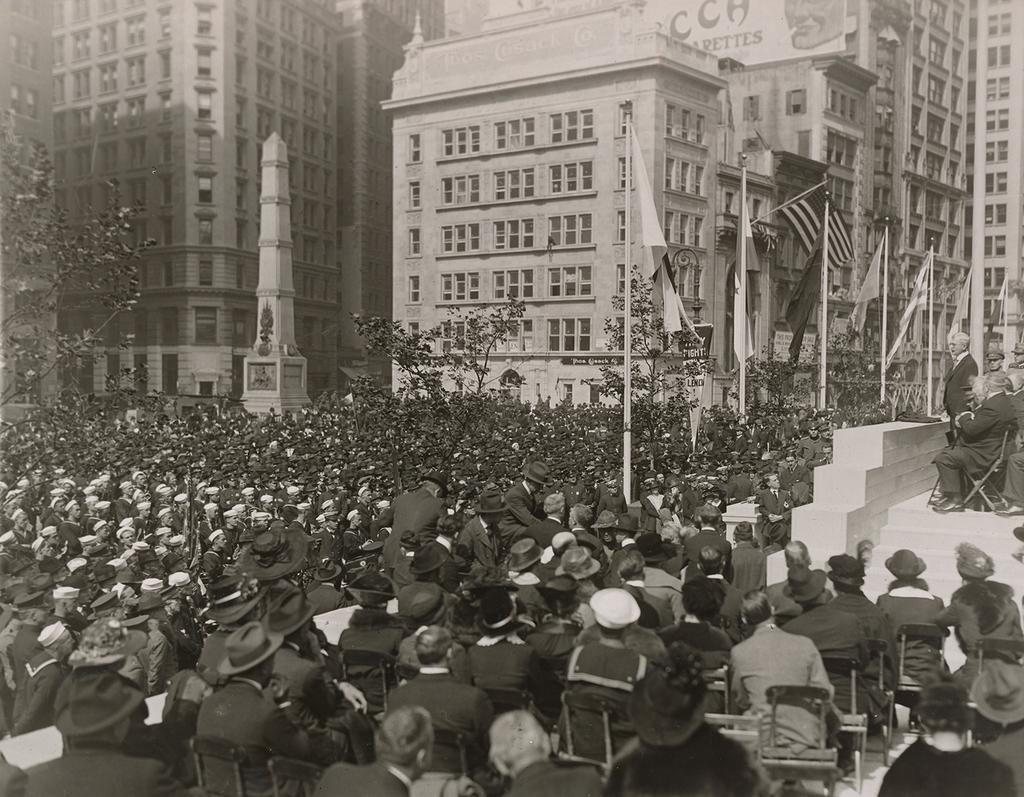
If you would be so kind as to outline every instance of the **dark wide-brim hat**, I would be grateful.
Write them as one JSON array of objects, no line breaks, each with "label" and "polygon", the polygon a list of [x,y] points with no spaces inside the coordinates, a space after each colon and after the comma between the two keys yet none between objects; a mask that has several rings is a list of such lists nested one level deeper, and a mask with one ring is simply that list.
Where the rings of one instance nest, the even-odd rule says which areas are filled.
[{"label": "dark wide-brim hat", "polygon": [[265,595],[266,590],[262,588],[253,590],[246,585],[241,584],[235,595],[231,593],[217,599],[212,599],[205,613],[208,618],[219,624],[230,624],[235,623],[255,608]]},{"label": "dark wide-brim hat", "polygon": [[266,618],[266,624],[270,632],[286,636],[292,633],[305,625],[316,614],[316,607],[308,601],[304,592],[296,588],[289,590],[275,599],[270,605]]},{"label": "dark wide-brim hat", "polygon": [[270,631],[260,621],[251,621],[230,634],[224,642],[224,656],[217,668],[219,673],[229,676],[249,671],[275,654],[282,644],[284,635]]},{"label": "dark wide-brim hat", "polygon": [[360,605],[382,605],[396,597],[394,586],[392,581],[382,574],[374,572],[368,572],[360,575],[345,588]]},{"label": "dark wide-brim hat", "polygon": [[863,585],[865,578],[865,571],[863,562],[859,559],[848,554],[838,554],[829,558],[827,562],[829,569],[828,578],[835,582],[855,586]]},{"label": "dark wide-brim hat", "polygon": [[541,461],[533,461],[524,466],[523,475],[526,480],[544,485],[550,484],[551,480],[550,468],[547,464]]},{"label": "dark wide-brim hat", "polygon": [[421,547],[414,553],[410,567],[410,572],[414,575],[424,575],[441,569],[449,558],[447,549],[439,543],[431,541]]},{"label": "dark wide-brim hat", "polygon": [[624,533],[633,536],[639,533],[639,522],[637,517],[629,512],[619,515],[615,527],[615,531]]},{"label": "dark wide-brim hat", "polygon": [[508,570],[516,572],[524,572],[542,559],[543,551],[538,543],[531,538],[525,538],[515,542],[511,547],[508,564]]},{"label": "dark wide-brim hat", "polygon": [[670,558],[670,554],[666,550],[662,540],[658,534],[654,533],[646,533],[640,535],[636,540],[636,548],[643,556],[646,563],[651,564],[663,562]]},{"label": "dark wide-brim hat", "polygon": [[479,613],[477,619],[479,628],[486,634],[492,634],[506,633],[520,625],[516,610],[515,599],[509,591],[499,588],[486,590],[481,596]]},{"label": "dark wide-brim hat", "polygon": [[477,514],[503,514],[507,506],[503,496],[498,490],[485,490],[480,494],[477,510]]},{"label": "dark wide-brim hat", "polygon": [[[645,744],[654,747],[677,747],[684,744],[704,722],[703,691],[688,690],[675,687],[670,683],[670,675],[660,666],[651,666],[633,690],[629,700],[629,714],[638,737]],[[702,666],[698,661],[692,666]]]},{"label": "dark wide-brim hat", "polygon": [[825,590],[827,579],[825,572],[819,569],[812,570],[803,565],[797,565],[789,569],[787,576],[787,587],[793,600],[799,603],[808,603],[821,596]]},{"label": "dark wide-brim hat", "polygon": [[916,578],[923,574],[927,568],[926,563],[912,551],[908,549],[900,549],[890,556],[885,562],[885,566],[896,579],[907,580]]},{"label": "dark wide-brim hat", "polygon": [[113,671],[101,667],[87,671],[80,671],[68,678],[64,688],[60,690],[55,707],[55,719],[54,724],[63,736],[74,737],[93,735],[113,726],[133,713],[145,701],[142,691],[127,684],[126,680]]},{"label": "dark wide-brim hat", "polygon": [[238,560],[238,566],[241,571],[261,581],[272,581],[291,574],[302,568],[308,551],[309,539],[303,533],[272,529],[257,534],[250,547],[243,551]]},{"label": "dark wide-brim hat", "polygon": [[419,624],[425,624],[436,619],[443,614],[445,607],[445,593],[438,584],[425,582],[415,582],[403,587],[398,594],[398,615],[408,621]]}]

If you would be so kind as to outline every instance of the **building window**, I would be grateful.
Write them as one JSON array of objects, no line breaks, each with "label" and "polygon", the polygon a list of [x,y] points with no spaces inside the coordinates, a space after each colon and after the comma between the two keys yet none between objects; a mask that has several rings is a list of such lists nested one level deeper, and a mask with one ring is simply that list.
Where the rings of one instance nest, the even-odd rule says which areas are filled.
[{"label": "building window", "polygon": [[408,277],[408,303],[421,303],[420,282],[420,275],[412,275]]},{"label": "building window", "polygon": [[511,322],[509,332],[505,340],[505,350],[511,352],[525,352],[532,351],[534,347],[533,340],[533,321],[530,319],[522,319],[517,322]]},{"label": "building window", "polygon": [[196,34],[200,36],[212,36],[212,9],[207,6],[197,6],[196,9],[197,14],[196,19],[197,21]]},{"label": "building window", "polygon": [[163,307],[160,312],[161,332],[161,345],[177,345],[179,341],[178,318],[178,308],[174,307]]},{"label": "building window", "polygon": [[409,256],[417,257],[421,255],[421,231],[419,227],[409,228]]},{"label": "building window", "polygon": [[144,85],[146,81],[145,66],[145,55],[126,59],[127,79],[127,85],[131,87]]},{"label": "building window", "polygon": [[125,20],[126,42],[127,46],[139,45],[145,42],[145,16],[138,16]]},{"label": "building window", "polygon": [[806,89],[789,90],[786,95],[786,111],[787,115],[803,115],[806,111]]},{"label": "building window", "polygon": [[209,219],[198,219],[198,236],[199,244],[204,245],[212,245],[213,241],[213,222]]},{"label": "building window", "polygon": [[587,245],[593,243],[592,232],[592,214],[587,213],[573,215],[553,216],[548,218],[549,245],[555,246]]},{"label": "building window", "polygon": [[90,40],[90,31],[84,31],[78,33],[72,34],[71,40],[72,44],[72,61],[82,60],[89,57],[91,53]]},{"label": "building window", "polygon": [[78,100],[87,98],[91,95],[90,82],[90,70],[81,70],[73,73],[72,77],[73,87],[73,99]]},{"label": "building window", "polygon": [[548,297],[565,297],[588,296],[592,295],[592,266],[567,266],[548,269]]},{"label": "building window", "polygon": [[999,141],[986,141],[986,162],[1006,162],[1008,159],[1008,141],[1003,140]]},{"label": "building window", "polygon": [[856,159],[857,141],[853,139],[840,134],[832,130],[827,130],[827,161],[847,168],[853,168]]},{"label": "building window", "polygon": [[160,39],[165,39],[171,37],[171,13],[169,8],[162,8],[157,11],[159,36]]},{"label": "building window", "polygon": [[626,216],[624,210],[618,210],[616,213],[616,241],[619,243],[625,243],[626,239]]},{"label": "building window", "polygon": [[212,94],[205,92],[197,92],[197,118],[201,120],[212,120]]},{"label": "building window", "polygon": [[1006,253],[1006,235],[987,235],[984,239],[984,256],[1004,256]]},{"label": "building window", "polygon": [[548,350],[569,352],[578,351],[590,351],[591,343],[591,319],[583,319],[570,318],[566,319],[548,319]]},{"label": "building window", "polygon": [[683,140],[696,141],[696,131],[691,125],[691,112],[687,109],[679,107],[670,103],[666,103],[666,135]]},{"label": "building window", "polygon": [[421,206],[421,189],[419,181],[410,181],[409,186],[409,205],[411,209],[419,209]]},{"label": "building window", "polygon": [[447,157],[480,152],[480,126],[469,126],[461,128],[446,129],[442,131],[442,154]]},{"label": "building window", "polygon": [[994,110],[991,109],[986,111],[986,131],[1007,130],[1009,126],[1009,109],[1003,108]]},{"label": "building window", "polygon": [[534,274],[533,269],[513,270],[497,271],[492,274],[492,293],[494,299],[502,300],[510,298],[534,298]]},{"label": "building window", "polygon": [[550,115],[549,119],[550,125],[550,143],[558,143],[589,139],[593,137],[593,111],[588,109],[579,111],[572,111]]},{"label": "building window", "polygon": [[691,173],[691,164],[685,161],[676,158],[666,157],[665,166],[665,189],[683,192],[691,191],[689,184]]},{"label": "building window", "polygon": [[478,174],[442,178],[442,204],[447,205],[457,205],[478,203],[480,199],[480,178]]},{"label": "building window", "polygon": [[204,287],[212,287],[213,283],[213,263],[209,260],[200,260],[199,263],[198,274],[199,286]]},{"label": "building window", "polygon": [[160,175],[161,189],[161,203],[164,205],[170,205],[173,201],[173,180],[172,175],[166,174]]},{"label": "building window", "polygon": [[421,138],[420,134],[411,134],[409,137],[408,155],[410,163],[420,163],[422,158],[421,143]]},{"label": "building window", "polygon": [[1002,45],[998,46],[990,46],[987,50],[987,63],[988,67],[1002,67],[1010,65],[1010,56],[1011,54],[1010,45]]},{"label": "building window", "polygon": [[200,176],[198,179],[198,188],[197,201],[201,204],[212,204],[213,200],[213,178],[208,176]]},{"label": "building window", "polygon": [[128,141],[129,161],[130,168],[139,168],[145,165],[146,161],[146,140],[144,136],[138,138],[134,138]]},{"label": "building window", "polygon": [[533,117],[504,121],[495,123],[494,127],[495,137],[495,150],[502,150],[517,149],[535,146],[535,121]]},{"label": "building window", "polygon": [[102,64],[98,67],[99,83],[99,93],[104,94],[116,91],[118,87],[117,75],[118,71],[118,63]]},{"label": "building window", "polygon": [[493,222],[493,248],[497,250],[529,249],[534,247],[534,223],[533,219],[498,221]]},{"label": "building window", "polygon": [[217,308],[197,307],[194,310],[195,334],[195,344],[217,344]]},{"label": "building window", "polygon": [[554,164],[549,167],[549,190],[551,194],[573,193],[581,191],[589,191],[593,189],[593,161],[583,161],[574,163]]},{"label": "building window", "polygon": [[478,251],[480,247],[480,223],[469,223],[444,226],[441,228],[442,236],[442,253],[458,253],[470,251]]},{"label": "building window", "polygon": [[441,301],[445,302],[458,301],[474,301],[479,299],[479,285],[480,281],[478,272],[458,272],[454,273],[441,274]]},{"label": "building window", "polygon": [[535,180],[534,179],[535,171],[533,167],[524,169],[495,172],[493,176],[494,198],[497,201],[534,197]]},{"label": "building window", "polygon": [[209,162],[213,160],[213,154],[212,150],[213,142],[213,136],[209,134],[204,133],[197,135],[197,160],[201,162]]},{"label": "building window", "polygon": [[208,78],[212,76],[212,49],[205,47],[196,48],[197,60],[197,76]]}]

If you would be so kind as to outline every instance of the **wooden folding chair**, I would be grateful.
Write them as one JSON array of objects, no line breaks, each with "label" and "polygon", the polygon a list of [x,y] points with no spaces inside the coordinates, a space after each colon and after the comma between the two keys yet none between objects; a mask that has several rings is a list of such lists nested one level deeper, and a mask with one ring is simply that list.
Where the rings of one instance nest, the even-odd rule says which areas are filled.
[{"label": "wooden folding chair", "polygon": [[312,797],[323,771],[321,767],[310,763],[280,756],[274,756],[268,762],[268,767],[271,777],[273,792],[273,797]]},{"label": "wooden folding chair", "polygon": [[990,658],[1012,659],[1019,663],[1024,656],[1024,640],[999,637],[980,638],[977,644],[978,662],[978,671],[979,675],[983,670],[986,654]]},{"label": "wooden folding chair", "polygon": [[[569,690],[563,693],[564,721],[563,725],[566,756],[576,760],[585,760],[600,766],[606,770],[610,765],[616,753],[612,730],[613,719],[621,713],[619,707],[610,701],[594,694]],[[599,719],[603,743],[603,760],[580,755],[577,734],[582,726],[580,719],[581,715],[588,715]]]},{"label": "wooden folding chair", "polygon": [[739,715],[710,713],[705,715],[705,721],[719,730],[721,734],[741,744],[750,752],[752,759],[756,762],[760,762],[762,755],[762,734],[763,718],[758,714]]},{"label": "wooden folding chair", "polygon": [[220,737],[206,736],[195,736],[189,742],[194,759],[198,785],[208,797],[247,797],[248,793],[244,769],[258,765],[262,765],[247,747],[234,744]]},{"label": "wooden folding chair", "polygon": [[434,730],[434,744],[435,748],[440,747],[456,750],[458,754],[459,763],[460,765],[459,774],[464,775],[468,775],[469,771],[469,767],[467,747],[467,740],[464,734],[453,730],[435,727]]},{"label": "wooden folding chair", "polygon": [[708,692],[721,693],[723,700],[723,710],[722,715],[729,715],[731,710],[730,699],[730,685],[729,680],[730,674],[729,667],[727,664],[716,669],[704,671],[704,679]]},{"label": "wooden folding chair", "polygon": [[[895,704],[894,690],[889,688],[886,684],[887,662],[889,655],[888,644],[887,640],[870,638],[865,641],[872,657],[877,660],[878,668],[878,688],[884,695],[887,701],[887,715],[891,715]],[[883,724],[882,730],[883,738],[883,763],[888,767],[891,742],[891,728],[888,721]]]},{"label": "wooden folding chair", "polygon": [[860,662],[856,658],[841,656],[822,656],[823,665],[830,676],[850,677],[850,704],[844,712],[842,707],[837,706],[841,712],[841,721],[840,732],[851,733],[856,739],[857,745],[854,751],[855,779],[857,792],[861,791],[863,772],[863,760],[866,756],[866,747],[868,728],[868,715],[859,711],[860,705],[858,699],[858,678],[862,668]]},{"label": "wooden folding chair", "polygon": [[[821,687],[776,685],[768,688],[766,694],[770,707],[768,737],[768,743],[762,750],[762,764],[774,780],[816,780],[824,783],[829,797],[834,793],[835,784],[841,773],[837,765],[838,750],[828,747],[827,713],[831,710],[831,700],[828,690]],[[784,746],[779,746],[777,735],[777,714],[779,706],[795,706],[817,715],[818,733],[815,746],[808,749],[797,755]]]},{"label": "wooden folding chair", "polygon": [[[894,737],[896,721],[896,698],[902,694],[919,694],[924,686],[906,672],[907,651],[912,644],[917,643],[916,649],[923,652],[930,651],[934,653],[934,668],[940,671],[943,667],[943,646],[945,634],[941,628],[931,623],[919,624],[908,623],[900,625],[897,630],[897,680],[889,707],[887,726],[887,736],[890,746]],[[889,755],[887,749],[886,762]]]},{"label": "wooden folding chair", "polygon": [[1006,457],[1007,443],[1009,432],[1004,432],[999,455],[995,462],[978,478],[973,477],[965,471],[962,471],[963,477],[971,484],[971,488],[961,504],[965,508],[970,508],[972,501],[979,498],[990,512],[994,512],[997,504],[1002,504],[1001,492],[994,482],[997,478],[1002,476],[1006,465]]},{"label": "wooden folding chair", "polygon": [[353,649],[341,649],[339,657],[342,669],[343,678],[357,685],[368,683],[379,677],[382,700],[382,709],[386,713],[388,694],[391,688],[397,685],[396,666],[396,658],[389,654],[377,651]]}]

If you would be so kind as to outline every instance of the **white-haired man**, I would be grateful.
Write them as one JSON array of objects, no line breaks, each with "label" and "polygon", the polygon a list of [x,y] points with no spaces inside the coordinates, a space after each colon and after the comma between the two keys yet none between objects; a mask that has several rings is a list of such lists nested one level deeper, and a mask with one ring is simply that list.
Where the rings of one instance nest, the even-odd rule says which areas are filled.
[{"label": "white-haired man", "polygon": [[953,361],[952,366],[947,372],[944,382],[943,405],[950,421],[951,432],[955,435],[957,430],[954,422],[957,415],[969,409],[969,402],[972,379],[979,374],[978,366],[968,350],[970,338],[966,333],[958,332],[951,335],[948,340],[948,350]]}]

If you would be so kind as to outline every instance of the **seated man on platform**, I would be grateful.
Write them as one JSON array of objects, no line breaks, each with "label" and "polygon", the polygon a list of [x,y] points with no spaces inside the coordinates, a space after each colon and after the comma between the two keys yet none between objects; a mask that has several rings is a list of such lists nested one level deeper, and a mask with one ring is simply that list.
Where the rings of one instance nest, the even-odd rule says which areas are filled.
[{"label": "seated man on platform", "polygon": [[940,495],[932,502],[932,508],[937,512],[963,511],[962,474],[977,477],[985,473],[999,458],[1005,436],[1008,448],[1013,446],[1016,429],[1016,415],[1008,394],[1011,384],[1005,373],[990,372],[976,378],[971,389],[976,403],[976,410],[962,412],[955,417],[954,421],[960,432],[956,446],[942,450],[933,461],[938,471]]}]

